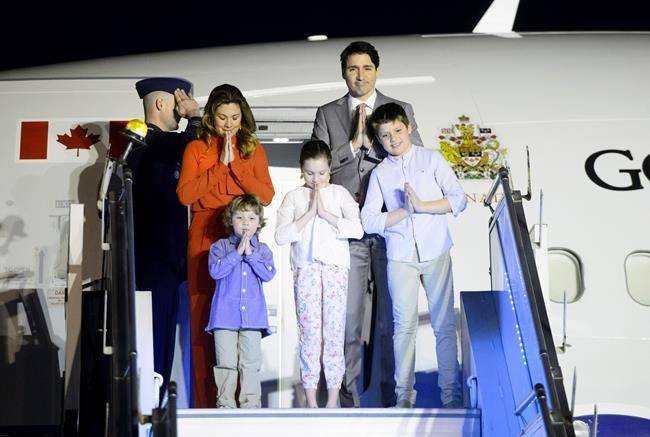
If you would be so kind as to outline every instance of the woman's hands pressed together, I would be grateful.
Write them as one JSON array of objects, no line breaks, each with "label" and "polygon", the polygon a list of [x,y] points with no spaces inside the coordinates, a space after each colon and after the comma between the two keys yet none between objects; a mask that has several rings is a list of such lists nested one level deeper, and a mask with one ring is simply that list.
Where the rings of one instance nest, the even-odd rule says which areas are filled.
[{"label": "woman's hands pressed together", "polygon": [[232,138],[229,132],[226,132],[224,138],[224,143],[221,155],[220,161],[226,166],[235,159],[234,154],[234,146],[232,142]]}]

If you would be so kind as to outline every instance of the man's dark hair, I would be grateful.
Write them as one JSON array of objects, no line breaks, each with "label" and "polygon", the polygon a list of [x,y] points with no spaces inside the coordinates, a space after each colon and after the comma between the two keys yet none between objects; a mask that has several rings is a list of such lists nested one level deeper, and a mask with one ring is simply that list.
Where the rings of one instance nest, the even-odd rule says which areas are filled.
[{"label": "man's dark hair", "polygon": [[377,51],[373,45],[367,42],[363,41],[356,41],[349,44],[341,53],[340,57],[341,67],[342,73],[344,73],[347,66],[347,59],[350,55],[357,54],[367,54],[370,58],[376,68],[379,68],[380,60],[379,55]]}]

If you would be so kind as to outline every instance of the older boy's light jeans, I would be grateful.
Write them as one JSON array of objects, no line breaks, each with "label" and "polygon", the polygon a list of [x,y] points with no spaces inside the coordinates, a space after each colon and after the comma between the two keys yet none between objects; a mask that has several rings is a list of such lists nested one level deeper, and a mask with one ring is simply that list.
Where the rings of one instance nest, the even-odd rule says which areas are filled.
[{"label": "older boy's light jeans", "polygon": [[401,262],[389,260],[387,268],[389,289],[393,304],[395,369],[396,391],[398,403],[415,405],[416,392],[414,388],[415,343],[418,324],[418,312],[417,308],[419,284],[422,283],[427,295],[431,325],[436,338],[436,353],[438,365],[438,384],[441,390],[441,399],[444,404],[460,401],[462,397],[458,380],[457,342],[456,327],[453,306],[453,282],[450,256],[448,252],[433,260],[425,262]]}]

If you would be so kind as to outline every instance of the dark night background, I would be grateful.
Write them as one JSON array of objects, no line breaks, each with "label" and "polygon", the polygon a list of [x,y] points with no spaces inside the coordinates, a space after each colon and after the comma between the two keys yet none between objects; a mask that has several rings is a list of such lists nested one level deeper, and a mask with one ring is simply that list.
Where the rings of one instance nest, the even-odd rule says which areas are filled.
[{"label": "dark night background", "polygon": [[[2,42],[1,70],[104,57],[192,48],[304,39],[311,34],[327,34],[330,38],[345,37],[434,33],[470,33],[490,4],[492,0],[436,0],[425,3],[397,2],[371,10],[369,2],[350,1],[343,5],[303,2],[301,6],[293,7],[275,2],[257,3],[228,0],[219,2],[180,2],[173,8],[160,2],[135,2],[123,7],[115,3],[88,3],[80,4],[51,2],[43,5],[15,1],[3,6],[3,21],[0,31]],[[644,1],[620,0],[615,1],[521,0],[513,29],[520,32],[565,31],[650,31],[650,9]]]}]

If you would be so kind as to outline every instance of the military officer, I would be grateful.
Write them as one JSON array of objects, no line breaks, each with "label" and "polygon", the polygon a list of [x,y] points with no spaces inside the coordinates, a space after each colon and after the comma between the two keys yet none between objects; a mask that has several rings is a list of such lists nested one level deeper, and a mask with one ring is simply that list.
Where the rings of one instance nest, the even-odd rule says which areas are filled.
[{"label": "military officer", "polygon": [[[180,170],[180,164],[186,144],[197,137],[197,130],[201,122],[199,104],[191,97],[192,85],[189,81],[178,78],[155,77],[141,80],[136,83],[136,89],[143,103],[148,132],[145,138],[146,146],[132,151],[128,158],[128,164],[133,173],[133,189],[136,285],[138,290],[150,290],[152,295],[154,353],[154,370],[163,376],[164,382],[161,391],[161,403],[171,372],[175,341],[179,296],[179,287],[187,278],[186,264],[188,215],[186,207],[179,203],[176,193],[176,188]],[[188,120],[185,130],[177,133],[181,117]]]}]

